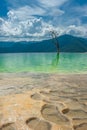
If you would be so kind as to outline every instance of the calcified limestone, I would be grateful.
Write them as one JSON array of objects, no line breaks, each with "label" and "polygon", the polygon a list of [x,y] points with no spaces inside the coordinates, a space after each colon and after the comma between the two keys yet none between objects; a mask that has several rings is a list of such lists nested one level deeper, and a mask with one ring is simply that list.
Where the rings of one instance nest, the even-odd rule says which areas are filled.
[{"label": "calcified limestone", "polygon": [[1,76],[3,77],[0,81],[0,95],[1,93],[0,100],[0,130],[87,130],[87,79],[87,75],[59,75],[55,74],[49,75],[50,74],[25,75],[19,76],[15,74],[16,75],[5,76],[7,77]]}]

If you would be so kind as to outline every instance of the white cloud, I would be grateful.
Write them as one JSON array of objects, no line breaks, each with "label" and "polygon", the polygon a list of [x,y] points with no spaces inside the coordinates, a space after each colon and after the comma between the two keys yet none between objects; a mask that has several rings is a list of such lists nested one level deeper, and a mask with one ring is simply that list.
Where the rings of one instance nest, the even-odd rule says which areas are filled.
[{"label": "white cloud", "polygon": [[80,16],[87,16],[87,5],[83,5],[85,6],[78,6],[73,8],[73,10],[77,12]]},{"label": "white cloud", "polygon": [[57,16],[63,14],[64,12],[58,9],[54,9],[53,12],[49,12],[49,9],[47,14],[47,10],[45,10],[42,8],[35,6],[31,8],[30,6],[23,6],[25,7],[21,7],[17,9],[11,9],[7,14],[8,18],[6,19],[4,19],[0,18],[0,36],[4,36],[7,39],[12,40],[10,39],[15,39],[20,38],[22,40],[26,38],[27,41],[27,39],[30,40],[35,40],[48,39],[49,37],[49,28],[54,28],[52,24],[49,23],[49,19],[48,22],[46,22],[40,17],[37,18],[35,15],[39,15],[44,16],[49,15],[53,15],[55,14]]},{"label": "white cloud", "polygon": [[40,0],[31,0],[33,1],[29,0],[20,0],[22,1],[18,0],[6,0],[9,5],[11,6],[10,9],[11,10],[13,9],[18,16],[18,13],[20,18],[23,16],[28,18],[33,15],[50,16],[48,15],[53,16],[58,16],[63,14],[64,12],[64,11],[60,9],[60,6],[66,2],[70,0],[60,0],[62,1],[54,0],[49,1],[51,0],[42,0],[44,1]]},{"label": "white cloud", "polygon": [[0,18],[0,24],[4,22],[3,18]]},{"label": "white cloud", "polygon": [[[7,14],[7,19],[0,18],[0,40],[7,40],[20,41],[27,40],[25,41],[40,40],[49,39],[50,37],[49,31],[52,30],[53,30],[57,31],[59,35],[65,34],[69,34],[79,36],[86,37],[87,35],[87,30],[86,32],[87,25],[86,23],[83,27],[82,24],[81,26],[80,19],[75,17],[75,18],[72,17],[71,19],[67,17],[65,21],[65,17],[59,18],[60,17],[65,13],[64,10],[60,10],[60,6],[69,0],[60,0],[62,1],[55,0],[51,0],[51,3],[50,0],[37,0],[37,2],[38,4],[32,6],[28,5],[23,6],[19,7],[17,6],[18,4],[17,0],[14,0],[13,3],[15,2],[15,5],[18,7],[15,9],[10,9],[8,13]],[[79,11],[83,12],[86,12],[86,8],[85,8]],[[43,19],[43,18],[45,16],[49,19]],[[49,18],[51,15],[52,19],[50,20]],[[11,2],[12,2],[12,0],[8,0]],[[23,0],[25,1],[27,2],[27,0]],[[24,1],[22,0],[21,3]],[[77,23],[77,27],[76,25]]]},{"label": "white cloud", "polygon": [[86,30],[87,26],[87,25],[83,26],[69,25],[71,26],[68,26],[65,32],[68,34],[76,36],[85,37],[87,37],[87,28]]},{"label": "white cloud", "polygon": [[[15,10],[15,9],[10,10],[7,14],[9,19],[9,20],[13,20],[17,19],[21,21],[26,20],[32,18],[34,18],[36,16],[47,16],[50,17],[48,16],[57,17],[61,15],[64,14],[64,11],[57,8],[53,8],[49,9],[49,7],[47,10],[40,7],[34,6],[35,7],[25,6],[23,7],[21,7]],[[50,11],[51,10],[53,11]]]},{"label": "white cloud", "polygon": [[56,17],[60,16],[64,14],[64,11],[56,8],[51,11],[49,10],[47,11],[49,12],[44,15],[46,16],[51,16]]},{"label": "white cloud", "polygon": [[14,41],[33,41],[33,40],[35,41],[47,39],[51,38],[50,35],[50,30],[54,30],[59,33],[58,34],[58,35],[67,34],[75,35],[77,36],[86,37],[87,35],[87,29],[86,31],[87,25],[83,26],[79,25],[80,26],[73,25],[63,26],[63,24],[60,26],[56,25],[58,26],[54,26],[53,27],[52,22],[48,21],[48,23],[43,20],[42,18],[30,17],[25,17],[25,19],[21,17],[19,17],[19,13],[18,13],[13,10],[12,10],[8,12],[8,19],[4,19],[0,18],[0,40],[4,40],[7,41],[5,40]]},{"label": "white cloud", "polygon": [[48,0],[31,0],[33,1],[29,0],[4,0],[7,1],[7,4],[12,7],[15,8],[19,8],[21,5],[21,7],[26,5],[31,6],[31,7],[36,5],[37,6],[38,5],[44,7],[52,7],[57,6],[58,7],[65,3],[66,2],[70,0],[50,0],[52,1]]},{"label": "white cloud", "polygon": [[58,7],[65,3],[65,2],[69,0],[50,0],[52,1],[48,0],[38,0],[39,3],[44,7]]},{"label": "white cloud", "polygon": [[51,38],[50,34],[50,30],[54,30],[59,34],[57,35],[68,34],[80,36],[87,36],[86,25],[85,27],[81,26],[78,26],[72,25],[64,27],[66,26],[57,27],[59,26],[54,27],[54,26],[48,23],[44,22],[42,18],[32,18],[24,21],[20,21],[16,19],[16,22],[14,18],[15,17],[10,17],[11,21],[10,22],[9,17],[7,21],[6,21],[2,19],[3,22],[0,29],[0,33],[2,37],[0,37],[0,40],[17,41],[34,41],[43,40]]},{"label": "white cloud", "polygon": [[31,18],[29,17],[33,17],[33,15],[44,15],[45,11],[42,9],[38,7],[31,8],[30,6],[23,6],[25,7],[21,7],[15,10],[14,9],[9,11],[7,15],[8,15],[9,19],[12,18],[16,19],[17,18],[19,20],[25,20]]},{"label": "white cloud", "polygon": [[16,39],[17,41],[17,39],[20,40],[26,39],[27,40],[36,40],[47,39],[49,35],[48,32],[48,27],[52,27],[52,26],[45,22],[44,22],[42,18],[38,18],[32,17],[24,20],[17,16],[16,15],[14,12],[10,11],[8,14],[8,18],[7,20],[1,19],[0,20],[1,21],[0,28],[0,37],[1,35],[3,40],[3,37],[8,40]]}]

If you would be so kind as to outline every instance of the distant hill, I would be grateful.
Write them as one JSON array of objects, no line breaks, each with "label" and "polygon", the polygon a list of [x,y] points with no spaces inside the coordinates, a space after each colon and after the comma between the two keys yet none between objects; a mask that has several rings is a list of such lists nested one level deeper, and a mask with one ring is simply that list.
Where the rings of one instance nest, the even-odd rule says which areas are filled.
[{"label": "distant hill", "polygon": [[[23,52],[56,52],[57,50],[52,40],[52,39],[48,40],[33,42],[24,42],[26,41],[18,42],[0,42],[0,53],[8,53]],[[59,42],[60,48],[60,52],[87,52],[87,39],[85,38],[76,37],[69,35],[64,35],[60,36],[59,38],[57,38]]]}]

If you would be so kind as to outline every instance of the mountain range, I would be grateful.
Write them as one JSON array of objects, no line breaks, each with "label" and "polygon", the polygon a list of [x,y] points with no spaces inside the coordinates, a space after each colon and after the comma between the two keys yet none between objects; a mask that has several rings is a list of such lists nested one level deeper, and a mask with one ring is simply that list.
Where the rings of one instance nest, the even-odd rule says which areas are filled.
[{"label": "mountain range", "polygon": [[[1,40],[0,45],[0,53],[12,53],[27,52],[56,52],[57,50],[57,49],[52,39],[48,39],[50,40],[36,41],[32,41],[28,42],[24,41],[18,42],[2,42]],[[57,38],[57,39],[59,43],[60,51],[61,52],[87,52],[87,38],[82,38],[69,35],[63,35]]]}]

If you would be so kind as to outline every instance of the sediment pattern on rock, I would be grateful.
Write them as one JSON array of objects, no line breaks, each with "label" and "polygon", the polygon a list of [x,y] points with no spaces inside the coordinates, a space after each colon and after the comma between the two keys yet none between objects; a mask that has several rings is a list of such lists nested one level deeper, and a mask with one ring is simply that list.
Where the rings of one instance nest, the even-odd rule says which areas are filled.
[{"label": "sediment pattern on rock", "polygon": [[0,130],[87,130],[87,75],[62,75],[52,74],[54,75],[46,74],[42,74],[32,75],[34,74],[28,75],[27,73],[27,76],[21,75],[16,75],[11,77],[10,75],[7,77],[2,76],[4,77],[0,80]]}]

